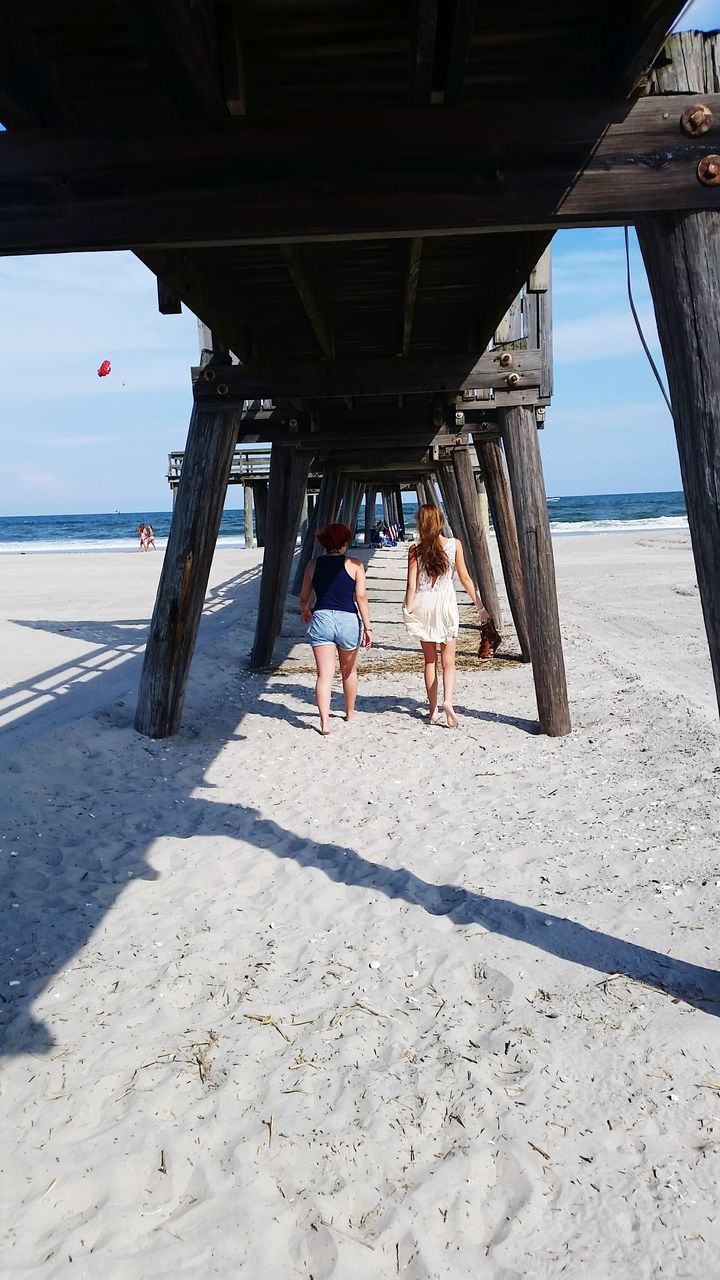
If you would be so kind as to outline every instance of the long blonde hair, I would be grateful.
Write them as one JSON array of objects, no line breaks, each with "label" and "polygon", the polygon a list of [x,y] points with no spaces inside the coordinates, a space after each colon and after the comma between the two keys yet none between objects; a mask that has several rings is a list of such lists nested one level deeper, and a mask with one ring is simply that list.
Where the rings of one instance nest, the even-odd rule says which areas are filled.
[{"label": "long blonde hair", "polygon": [[443,524],[443,515],[438,507],[431,505],[423,505],[418,508],[417,518],[419,541],[416,548],[417,561],[430,578],[433,583],[449,570],[449,560],[440,540],[440,535]]}]

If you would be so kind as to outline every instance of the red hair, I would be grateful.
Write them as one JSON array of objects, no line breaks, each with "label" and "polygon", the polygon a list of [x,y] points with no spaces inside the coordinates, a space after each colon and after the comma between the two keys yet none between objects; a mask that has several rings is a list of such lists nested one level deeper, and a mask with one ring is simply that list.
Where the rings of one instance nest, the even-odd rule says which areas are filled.
[{"label": "red hair", "polygon": [[351,543],[353,535],[351,530],[347,525],[340,523],[330,523],[319,530],[316,535],[316,539],[327,552],[337,552]]}]

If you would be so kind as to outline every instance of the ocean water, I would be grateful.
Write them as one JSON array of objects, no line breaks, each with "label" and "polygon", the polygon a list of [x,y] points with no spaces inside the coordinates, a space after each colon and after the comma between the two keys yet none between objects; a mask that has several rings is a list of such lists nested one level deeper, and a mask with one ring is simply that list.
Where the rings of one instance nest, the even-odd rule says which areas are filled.
[{"label": "ocean water", "polygon": [[[134,553],[139,546],[135,531],[141,521],[152,525],[159,551],[166,545],[172,516],[171,512],[117,512],[92,515],[0,516],[0,554],[25,554],[35,552],[81,552],[110,551]],[[553,536],[640,530],[687,529],[687,523],[683,492],[548,497],[548,510]],[[244,547],[244,514],[240,509],[223,512],[219,541],[221,547]],[[406,530],[411,533],[415,527],[416,503],[408,500],[404,505]],[[365,513],[361,510],[359,525],[361,541]],[[376,520],[382,519],[382,506],[376,506]]]}]

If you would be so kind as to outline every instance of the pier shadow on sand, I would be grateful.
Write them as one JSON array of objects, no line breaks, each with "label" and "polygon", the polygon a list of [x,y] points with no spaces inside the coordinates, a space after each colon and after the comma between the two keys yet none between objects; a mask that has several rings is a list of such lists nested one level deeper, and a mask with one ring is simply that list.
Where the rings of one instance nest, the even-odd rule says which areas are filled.
[{"label": "pier shadow on sand", "polygon": [[[305,839],[247,806],[222,804],[192,795],[226,742],[237,735],[244,716],[261,714],[288,720],[305,743],[315,721],[312,688],[268,673],[244,681],[237,697],[225,697],[213,710],[213,724],[204,727],[199,741],[190,731],[160,744],[132,735],[130,705],[119,713],[115,699],[137,687],[146,620],[132,619],[116,622],[38,622],[22,624],[81,635],[95,646],[91,699],[81,665],[74,660],[38,676],[13,693],[28,698],[26,710],[12,723],[39,737],[33,767],[42,772],[42,734],[94,712],[101,723],[128,733],[121,749],[148,752],[150,770],[162,753],[172,752],[173,764],[167,786],[157,786],[153,830],[138,836],[131,785],[115,796],[118,838],[89,842],[92,816],[82,804],[69,816],[66,802],[59,810],[61,835],[53,831],[53,810],[48,808],[16,842],[3,841],[0,869],[0,928],[4,943],[0,958],[0,1055],[47,1054],[55,1047],[52,1025],[33,1018],[32,1005],[86,944],[124,889],[136,879],[157,880],[158,902],[162,897],[162,879],[147,861],[147,852],[156,837],[235,836],[268,855],[318,869],[350,891],[380,893],[416,908],[419,928],[424,914],[444,916],[460,927],[474,924],[600,974],[622,973],[711,1014],[720,1013],[720,974],[541,910],[446,884],[429,884],[409,869],[386,867],[370,861],[351,848]],[[238,654],[237,626],[252,610],[259,579],[256,569],[221,584],[210,593],[198,641],[202,659]],[[420,699],[398,695],[369,695],[368,711],[383,715],[418,715]],[[537,724],[517,717],[466,709],[463,714],[525,733],[537,733]],[[8,751],[4,765],[6,791],[10,798],[17,766]],[[307,712],[278,704],[274,698],[291,694],[307,706]],[[35,692],[55,689],[50,707],[34,703]],[[296,644],[297,634],[288,634],[280,645],[281,653]],[[113,660],[124,653],[127,660],[118,669]]]}]

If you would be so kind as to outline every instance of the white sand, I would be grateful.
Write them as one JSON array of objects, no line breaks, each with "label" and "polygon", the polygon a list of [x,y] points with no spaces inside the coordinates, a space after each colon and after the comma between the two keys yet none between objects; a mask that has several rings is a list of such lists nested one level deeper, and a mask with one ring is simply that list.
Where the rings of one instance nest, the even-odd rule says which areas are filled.
[{"label": "white sand", "polygon": [[720,882],[720,732],[687,535],[572,537],[555,542],[574,733],[561,741],[537,736],[531,670],[517,663],[459,674],[457,733],[420,721],[421,673],[381,672],[403,662],[408,645],[397,619],[403,554],[378,553],[370,571],[380,647],[361,685],[363,716],[325,741],[316,734],[308,650],[291,648],[301,629],[288,613],[283,671],[270,679],[245,672],[258,582],[258,553],[219,552],[179,738],[163,743],[141,739],[131,728],[140,654],[161,557],[109,555],[0,557],[0,658],[9,694],[0,704],[3,899],[0,1202],[3,1276],[203,1277],[336,1278],[705,1278],[718,1274],[720,1157],[720,987],[715,910]]}]

